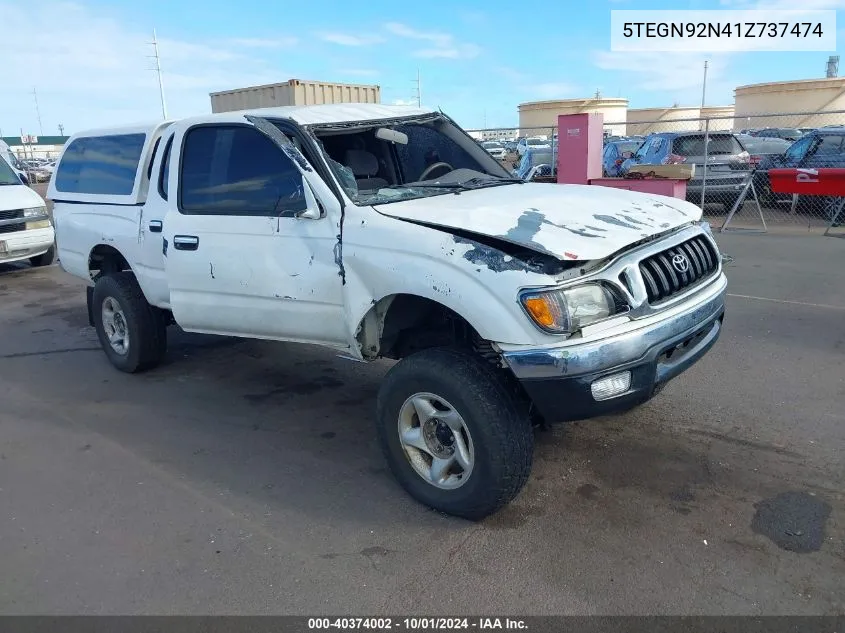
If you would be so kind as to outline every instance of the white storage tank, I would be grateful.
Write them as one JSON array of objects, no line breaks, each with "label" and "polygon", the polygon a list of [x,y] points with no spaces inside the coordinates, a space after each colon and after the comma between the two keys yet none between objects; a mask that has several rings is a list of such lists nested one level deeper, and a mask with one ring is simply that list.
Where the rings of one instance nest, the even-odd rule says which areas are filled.
[{"label": "white storage tank", "polygon": [[701,112],[699,107],[688,107],[674,106],[663,108],[649,108],[629,109],[627,113],[628,124],[627,129],[628,135],[647,135],[652,133],[690,131],[701,129],[700,117]]},{"label": "white storage tank", "polygon": [[[767,83],[741,86],[735,89],[735,113],[734,124],[736,129],[773,127],[800,128],[810,128],[831,125],[845,125],[845,115],[840,111],[845,111],[845,78],[841,77],[826,78]],[[787,113],[787,116],[753,116],[770,113]],[[838,114],[830,113],[840,110]]]},{"label": "white storage tank", "polygon": [[710,131],[729,131],[733,130],[734,124],[734,105],[728,106],[708,106],[701,108],[700,112],[702,118],[709,118],[710,122],[709,127]]},{"label": "white storage tank", "polygon": [[[626,117],[628,100],[624,98],[603,98],[599,96],[590,98],[541,101],[523,103],[518,105],[520,134],[526,136],[546,136],[551,133],[552,128],[556,129],[558,115],[565,114],[599,113],[603,115],[605,132],[615,135],[624,135],[626,131]],[[549,130],[536,129],[538,126]]]},{"label": "white storage tank", "polygon": [[291,79],[286,82],[217,92],[210,94],[213,113],[259,108],[301,105],[313,105],[337,103],[380,103],[380,86],[376,85],[332,83]]}]

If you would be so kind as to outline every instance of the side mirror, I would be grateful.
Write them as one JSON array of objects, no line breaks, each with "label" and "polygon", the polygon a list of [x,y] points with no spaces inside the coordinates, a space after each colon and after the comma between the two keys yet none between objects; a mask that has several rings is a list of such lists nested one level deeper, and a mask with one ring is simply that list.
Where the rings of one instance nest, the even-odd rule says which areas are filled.
[{"label": "side mirror", "polygon": [[317,220],[325,217],[325,211],[323,207],[317,199],[307,181],[303,177],[302,184],[303,192],[306,203],[306,208],[295,216],[298,219],[304,219]]}]

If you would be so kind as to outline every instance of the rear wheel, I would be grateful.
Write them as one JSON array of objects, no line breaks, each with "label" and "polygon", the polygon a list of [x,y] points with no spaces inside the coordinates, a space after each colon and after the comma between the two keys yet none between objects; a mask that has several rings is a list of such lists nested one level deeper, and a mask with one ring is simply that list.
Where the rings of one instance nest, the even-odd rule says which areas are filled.
[{"label": "rear wheel", "polygon": [[102,347],[110,361],[117,369],[129,373],[144,371],[158,365],[164,358],[166,351],[166,320],[163,312],[147,302],[132,273],[121,272],[101,277],[94,286],[92,304],[92,314],[96,331]]},{"label": "rear wheel", "polygon": [[489,363],[468,353],[447,347],[421,351],[401,361],[389,371],[380,388],[377,405],[377,431],[382,450],[394,475],[406,491],[419,502],[445,513],[473,520],[479,520],[494,513],[512,500],[524,486],[530,474],[533,455],[533,431],[524,407],[503,379]]}]

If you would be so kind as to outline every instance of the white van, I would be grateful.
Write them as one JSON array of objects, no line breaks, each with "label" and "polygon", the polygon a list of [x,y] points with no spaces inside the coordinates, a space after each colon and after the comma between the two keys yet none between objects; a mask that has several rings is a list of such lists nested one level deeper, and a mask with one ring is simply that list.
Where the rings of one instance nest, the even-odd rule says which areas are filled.
[{"label": "white van", "polygon": [[44,200],[34,191],[23,183],[19,176],[4,158],[0,158],[0,264],[9,263],[28,259],[33,266],[44,266],[52,264],[55,258],[55,233]]}]

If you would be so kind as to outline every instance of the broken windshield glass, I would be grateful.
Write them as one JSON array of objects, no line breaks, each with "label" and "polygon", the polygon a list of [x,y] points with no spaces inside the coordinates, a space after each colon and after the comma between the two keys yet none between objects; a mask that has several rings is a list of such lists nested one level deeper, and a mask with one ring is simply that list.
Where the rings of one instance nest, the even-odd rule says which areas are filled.
[{"label": "broken windshield glass", "polygon": [[462,130],[445,117],[436,116],[425,119],[410,119],[375,122],[371,125],[316,127],[312,130],[331,170],[352,201],[358,205],[385,204],[399,200],[448,194],[482,187],[512,184],[521,181],[512,177],[501,165]]}]

